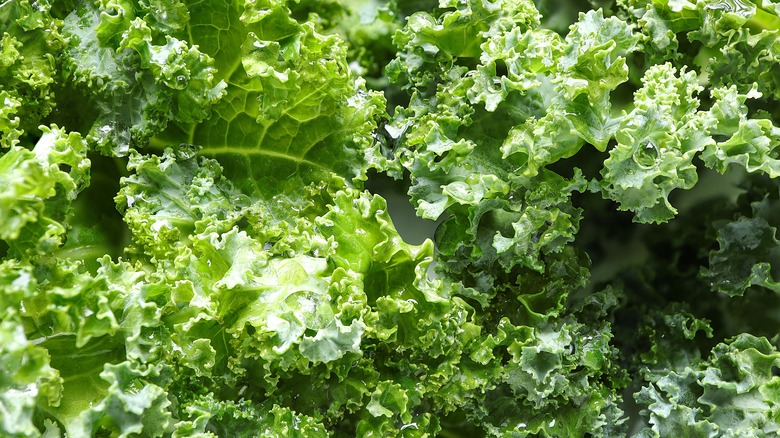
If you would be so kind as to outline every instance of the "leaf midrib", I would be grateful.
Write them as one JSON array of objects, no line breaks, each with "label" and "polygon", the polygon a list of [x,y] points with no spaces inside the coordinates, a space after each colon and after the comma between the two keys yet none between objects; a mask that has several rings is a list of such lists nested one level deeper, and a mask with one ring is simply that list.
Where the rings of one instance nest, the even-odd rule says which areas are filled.
[{"label": "leaf midrib", "polygon": [[335,170],[306,159],[302,157],[298,157],[270,150],[255,148],[247,148],[227,146],[220,146],[218,147],[207,147],[200,150],[198,154],[206,156],[229,155],[252,156],[264,156],[291,161],[300,164],[304,164],[330,172],[335,172]]}]

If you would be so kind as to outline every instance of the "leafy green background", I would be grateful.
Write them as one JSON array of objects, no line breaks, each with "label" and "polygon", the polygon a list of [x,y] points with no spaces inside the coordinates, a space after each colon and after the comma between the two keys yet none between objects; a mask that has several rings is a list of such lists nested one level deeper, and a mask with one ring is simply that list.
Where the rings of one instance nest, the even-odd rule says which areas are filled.
[{"label": "leafy green background", "polygon": [[654,0],[547,1],[511,0],[374,1],[17,0],[0,5],[0,434],[11,437],[160,436],[466,436],[559,437],[774,436],[780,431],[780,182],[780,132],[777,121],[779,5],[772,1]]}]

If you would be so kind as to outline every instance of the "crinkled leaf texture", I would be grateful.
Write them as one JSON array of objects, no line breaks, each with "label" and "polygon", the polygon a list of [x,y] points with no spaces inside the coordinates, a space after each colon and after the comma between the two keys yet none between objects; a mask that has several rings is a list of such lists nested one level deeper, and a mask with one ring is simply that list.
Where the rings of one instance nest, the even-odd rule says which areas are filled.
[{"label": "crinkled leaf texture", "polygon": [[[253,3],[227,2],[204,2],[191,7],[189,25],[195,44],[213,59],[218,70],[214,79],[226,84],[225,95],[212,107],[210,117],[199,124],[181,119],[155,140],[153,144],[183,143],[201,145],[200,155],[219,159],[226,175],[240,191],[248,195],[266,198],[278,219],[284,220],[290,209],[297,209],[307,184],[329,180],[333,173],[351,182],[364,179],[369,164],[375,160],[372,134],[384,103],[380,93],[366,90],[363,79],[353,76],[347,63],[345,44],[337,36],[320,34],[311,23],[299,23],[289,16],[286,2]],[[211,22],[231,24],[223,29]]]},{"label": "crinkled leaf texture", "polygon": [[71,210],[71,204],[90,181],[90,161],[87,157],[87,145],[79,133],[69,133],[53,125],[49,127],[41,127],[43,134],[31,150],[18,145],[12,146],[0,159],[0,219],[3,223],[0,239],[5,240],[14,252],[21,256],[31,256],[49,252],[57,248],[63,243]]},{"label": "crinkled leaf texture", "polygon": [[209,108],[224,95],[226,85],[216,77],[212,58],[198,50],[196,46],[171,28],[182,31],[188,26],[189,15],[171,12],[168,23],[158,21],[155,8],[163,6],[139,2],[105,1],[81,3],[63,19],[62,33],[70,42],[63,52],[63,67],[68,77],[68,87],[62,93],[84,93],[90,97],[88,109],[92,113],[69,119],[68,123],[85,130],[102,154],[127,155],[130,146],[140,147],[146,144],[150,138],[163,130],[171,122],[189,123],[201,121],[209,114]]},{"label": "crinkled leaf texture", "polygon": [[[780,6],[771,1],[611,1],[451,0],[434,1],[286,0],[19,0],[0,3],[0,435],[16,437],[447,436],[535,437],[692,436],[769,436],[778,435],[780,263],[780,217],[777,46]],[[440,220],[434,238],[413,246],[400,237],[384,199],[363,189],[374,171],[409,181],[408,195],[421,218]],[[622,400],[631,391],[640,409]]]},{"label": "crinkled leaf texture", "polygon": [[637,436],[658,437],[674,435],[717,436],[771,436],[780,430],[778,407],[778,389],[780,378],[771,371],[780,364],[780,353],[765,339],[744,334],[716,346],[707,360],[694,363],[683,369],[655,377],[635,395],[636,400],[645,407],[643,414],[651,425]]},{"label": "crinkled leaf texture", "polygon": [[748,194],[754,201],[750,202],[748,211],[730,220],[723,220],[716,223],[718,248],[709,253],[709,265],[701,270],[700,275],[712,285],[713,289],[734,296],[740,296],[753,286],[762,287],[775,292],[780,292],[780,275],[776,269],[780,264],[780,247],[777,230],[779,225],[780,190],[776,179],[766,184],[754,184]]}]

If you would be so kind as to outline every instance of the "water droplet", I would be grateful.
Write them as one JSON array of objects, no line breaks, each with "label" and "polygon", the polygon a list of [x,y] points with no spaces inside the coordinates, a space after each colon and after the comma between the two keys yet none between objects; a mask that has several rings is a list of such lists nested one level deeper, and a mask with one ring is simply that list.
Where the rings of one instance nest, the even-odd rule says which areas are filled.
[{"label": "water droplet", "polygon": [[660,153],[658,148],[652,141],[648,140],[639,146],[633,156],[634,161],[641,167],[646,168],[653,168],[660,160]]}]

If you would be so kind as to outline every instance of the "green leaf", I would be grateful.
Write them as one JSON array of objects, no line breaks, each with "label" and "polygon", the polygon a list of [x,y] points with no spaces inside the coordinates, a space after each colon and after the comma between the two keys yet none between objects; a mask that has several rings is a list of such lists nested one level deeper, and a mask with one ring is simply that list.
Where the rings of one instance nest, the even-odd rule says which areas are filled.
[{"label": "green leaf", "polygon": [[67,132],[52,124],[51,128],[41,127],[43,134],[31,151],[16,145],[0,157],[0,215],[4,224],[0,235],[18,255],[33,255],[51,252],[62,244],[71,212],[71,204],[80,192],[90,183],[90,161],[87,157],[87,145],[78,132]]},{"label": "green leaf", "polygon": [[[365,173],[372,160],[373,131],[384,100],[378,93],[367,91],[363,80],[352,76],[346,58],[346,49],[338,37],[321,35],[310,23],[300,24],[287,15],[287,7],[284,3],[261,5],[247,4],[240,7],[228,3],[219,7],[204,4],[191,12],[190,27],[196,42],[204,52],[214,57],[219,72],[215,78],[226,82],[225,96],[212,110],[211,117],[202,123],[191,124],[184,120],[155,140],[155,144],[189,143],[202,146],[200,155],[218,159],[226,176],[241,192],[254,197],[266,199],[278,218],[287,218],[289,209],[298,202],[297,192],[310,183],[330,180],[333,174],[354,183],[365,178]],[[226,33],[210,25],[209,20],[218,20],[234,23]],[[226,44],[232,51],[221,50]]]},{"label": "green leaf", "polygon": [[[37,403],[56,405],[60,403],[63,386],[63,381],[58,372],[50,366],[50,357],[46,349],[29,343],[22,326],[18,320],[4,317],[0,322],[0,360],[2,372],[0,379],[0,430],[4,435],[24,437],[40,436],[41,431],[35,425],[34,418]],[[15,280],[17,284],[29,276],[29,272],[20,271],[20,276]]]},{"label": "green leaf", "polygon": [[666,436],[671,433],[693,436],[709,436],[724,433],[728,436],[739,436],[746,434],[770,435],[778,431],[778,419],[776,392],[774,388],[780,383],[779,378],[770,371],[780,363],[780,355],[766,339],[744,334],[716,345],[708,359],[679,371],[670,371],[662,376],[655,377],[635,395],[637,402],[647,407],[642,413],[648,419],[649,425],[643,436]]},{"label": "green leaf", "polygon": [[[65,68],[71,81],[67,93],[85,93],[91,97],[90,103],[93,113],[79,118],[60,112],[57,118],[66,126],[89,133],[89,137],[102,153],[122,156],[128,154],[130,146],[144,147],[151,137],[165,129],[169,122],[191,123],[200,121],[209,115],[209,108],[225,94],[225,83],[216,79],[213,59],[201,52],[189,42],[170,35],[160,36],[159,31],[172,27],[182,27],[185,23],[171,23],[159,29],[155,19],[151,28],[143,18],[136,16],[137,8],[132,1],[82,3],[64,19],[63,34],[70,40],[66,51]],[[179,14],[178,19],[186,22],[186,14]],[[171,17],[178,15],[172,12]]]},{"label": "green leaf", "polygon": [[737,164],[743,167],[749,172],[762,172],[774,178],[780,175],[780,160],[776,157],[780,143],[780,130],[771,119],[761,118],[748,118],[747,100],[761,97],[754,86],[744,94],[738,92],[736,87],[714,89],[712,93],[717,100],[711,111],[719,123],[713,131],[728,138],[722,141],[717,142],[715,146],[704,151],[702,158],[708,166],[724,173],[731,164]]},{"label": "green leaf", "polygon": [[635,107],[631,113],[625,115],[615,136],[618,143],[610,152],[610,157],[604,162],[602,186],[605,196],[620,203],[620,209],[634,211],[638,222],[664,222],[672,218],[677,211],[668,200],[670,192],[678,188],[691,189],[699,179],[693,160],[697,153],[710,146],[714,142],[707,134],[714,123],[706,112],[698,111],[699,101],[696,95],[703,89],[698,85],[695,73],[682,71],[678,75],[676,69],[668,63],[648,69],[643,79],[643,86],[635,95]]},{"label": "green leaf", "polygon": [[58,79],[59,61],[65,41],[60,29],[61,22],[50,15],[50,1],[35,1],[21,0],[0,4],[0,28],[3,32],[0,36],[0,98],[2,103],[0,113],[0,147],[5,148],[12,146],[24,132],[38,132],[38,126],[44,124],[44,119],[55,109],[54,88]]},{"label": "green leaf", "polygon": [[71,432],[77,434],[94,435],[103,429],[117,433],[119,437],[128,437],[135,434],[153,437],[163,437],[172,420],[168,408],[171,404],[164,389],[150,382],[162,370],[153,368],[140,369],[127,362],[114,365],[107,364],[99,376],[109,384],[105,398],[82,413],[75,428]]},{"label": "green leaf", "polygon": [[570,31],[565,38],[566,48],[559,62],[560,76],[555,78],[554,82],[559,83],[565,100],[573,100],[580,94],[586,94],[591,105],[596,105],[603,99],[604,93],[614,89],[628,79],[628,69],[624,56],[637,48],[638,38],[627,23],[615,17],[604,18],[601,10],[581,14],[578,22],[571,26]]},{"label": "green leaf", "polygon": [[780,253],[778,249],[777,228],[778,197],[780,193],[775,182],[771,180],[767,185],[755,184],[749,192],[750,205],[749,212],[743,212],[733,219],[720,221],[713,225],[717,233],[716,238],[719,249],[710,251],[708,266],[702,268],[700,275],[714,289],[732,296],[742,296],[748,288],[759,286],[775,292],[780,292],[780,279],[776,270]]}]

